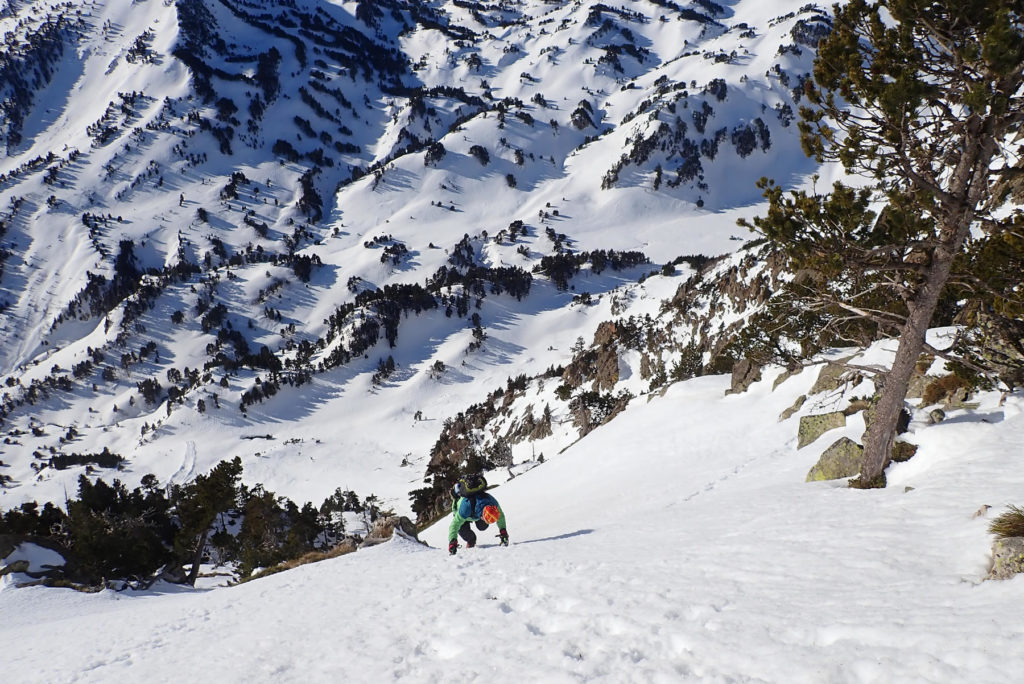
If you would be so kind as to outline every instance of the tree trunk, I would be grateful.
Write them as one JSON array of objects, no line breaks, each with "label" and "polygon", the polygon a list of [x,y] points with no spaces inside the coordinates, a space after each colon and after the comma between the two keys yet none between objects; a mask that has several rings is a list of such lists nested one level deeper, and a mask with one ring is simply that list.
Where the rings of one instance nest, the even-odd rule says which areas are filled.
[{"label": "tree trunk", "polygon": [[941,295],[949,278],[954,261],[970,232],[976,209],[989,191],[990,164],[997,149],[990,121],[972,115],[966,126],[967,133],[960,158],[950,177],[946,199],[940,203],[946,220],[940,220],[937,246],[931,253],[931,261],[916,295],[909,303],[907,320],[902,330],[893,364],[883,378],[883,384],[871,423],[864,434],[864,459],[858,484],[862,487],[885,487],[883,472],[890,459],[899,419],[916,363],[924,347],[925,335],[930,326]]},{"label": "tree trunk", "polygon": [[197,580],[200,568],[203,552],[205,548],[209,530],[209,525],[201,534],[194,551],[190,571],[186,581],[189,585],[194,587]]},{"label": "tree trunk", "polygon": [[931,264],[916,297],[910,302],[907,320],[902,330],[894,360],[890,370],[883,375],[880,396],[864,436],[864,455],[859,482],[860,487],[872,487],[885,486],[881,476],[890,459],[900,416],[915,367],[924,347],[926,333],[930,326],[942,292],[949,277],[955,256],[958,252],[969,229],[969,223],[947,233],[952,235],[952,244],[944,243],[934,250]]}]

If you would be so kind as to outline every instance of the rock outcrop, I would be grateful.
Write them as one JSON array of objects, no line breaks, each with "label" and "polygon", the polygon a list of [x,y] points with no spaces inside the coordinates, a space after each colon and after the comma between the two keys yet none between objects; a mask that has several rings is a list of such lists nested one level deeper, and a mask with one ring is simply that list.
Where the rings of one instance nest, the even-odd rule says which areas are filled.
[{"label": "rock outcrop", "polygon": [[793,416],[796,412],[800,410],[807,399],[807,395],[800,395],[794,403],[793,405],[783,411],[780,415],[779,422],[783,421],[788,419]]},{"label": "rock outcrop", "polygon": [[821,456],[818,462],[811,468],[806,478],[806,482],[841,479],[857,475],[860,471],[863,458],[863,447],[848,438],[844,437],[832,444]]},{"label": "rock outcrop", "polygon": [[845,366],[837,363],[827,363],[821,370],[815,383],[812,387],[809,393],[813,395],[838,389],[842,384],[842,376],[847,370]]},{"label": "rock outcrop", "polygon": [[761,367],[749,359],[744,359],[737,362],[732,369],[730,394],[736,394],[744,392],[754,383],[761,380]]},{"label": "rock outcrop", "polygon": [[371,531],[364,541],[360,544],[360,548],[364,548],[382,543],[391,539],[395,534],[418,541],[416,526],[407,516],[382,516],[375,521]]},{"label": "rock outcrop", "polygon": [[992,550],[992,564],[988,579],[1008,579],[1019,573],[1024,572],[1024,537],[1011,537],[998,539],[994,542]]},{"label": "rock outcrop", "polygon": [[842,412],[831,412],[831,413],[801,416],[798,431],[798,449],[808,445],[816,440],[826,432],[846,425],[846,415]]}]

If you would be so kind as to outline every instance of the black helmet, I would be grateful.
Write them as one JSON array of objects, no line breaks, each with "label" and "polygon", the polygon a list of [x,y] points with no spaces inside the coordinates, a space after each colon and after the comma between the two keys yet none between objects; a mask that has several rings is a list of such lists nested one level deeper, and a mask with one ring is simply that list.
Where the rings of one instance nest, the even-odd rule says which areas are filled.
[{"label": "black helmet", "polygon": [[454,490],[457,496],[464,497],[470,496],[486,490],[487,484],[485,478],[480,474],[470,474],[460,479],[455,485]]}]

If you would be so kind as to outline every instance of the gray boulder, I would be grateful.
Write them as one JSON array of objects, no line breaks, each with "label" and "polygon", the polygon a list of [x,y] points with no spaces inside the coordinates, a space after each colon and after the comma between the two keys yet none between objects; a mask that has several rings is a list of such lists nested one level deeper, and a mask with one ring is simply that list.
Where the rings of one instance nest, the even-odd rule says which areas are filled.
[{"label": "gray boulder", "polygon": [[807,399],[807,395],[800,395],[793,405],[783,411],[780,415],[779,422],[786,420],[794,415],[803,405]]},{"label": "gray boulder", "polygon": [[918,399],[922,398],[925,390],[928,385],[933,379],[923,373],[916,367],[915,371],[909,382],[908,389],[906,397],[909,399],[913,398]]},{"label": "gray boulder", "polygon": [[859,473],[863,459],[863,447],[850,439],[844,437],[832,444],[821,456],[819,460],[808,473],[806,478],[807,482],[841,479],[851,477]]},{"label": "gray boulder", "polygon": [[30,569],[29,561],[25,560],[18,560],[20,561],[15,561],[8,565],[0,568],[0,577],[10,574],[17,573],[28,573]]},{"label": "gray boulder", "polygon": [[993,579],[1008,579],[1019,573],[1024,572],[1024,537],[1011,537],[998,539],[994,542],[992,550],[992,565],[988,578]]},{"label": "gray boulder", "polygon": [[904,462],[910,460],[916,453],[918,449],[917,445],[902,441],[895,441],[893,445],[890,460],[893,462]]},{"label": "gray boulder", "polygon": [[813,442],[826,432],[846,425],[846,415],[842,412],[833,412],[825,414],[801,416],[798,431],[798,449],[803,447]]},{"label": "gray boulder", "polygon": [[797,368],[788,369],[775,378],[773,385],[773,391],[780,385],[788,379],[801,373],[803,369],[802,367],[795,367]]}]

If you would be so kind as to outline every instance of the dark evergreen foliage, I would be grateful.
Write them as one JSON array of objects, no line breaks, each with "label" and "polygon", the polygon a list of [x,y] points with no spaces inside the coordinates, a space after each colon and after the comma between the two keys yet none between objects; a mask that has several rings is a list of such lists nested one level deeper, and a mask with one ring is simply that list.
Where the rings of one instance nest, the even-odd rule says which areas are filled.
[{"label": "dark evergreen foliage", "polygon": [[568,290],[569,282],[579,271],[582,266],[589,262],[594,273],[600,274],[606,267],[616,271],[649,262],[648,258],[640,252],[618,252],[614,250],[597,250],[575,254],[564,252],[542,257],[541,262],[534,271],[549,276],[559,290]]},{"label": "dark evergreen foliage", "polygon": [[[299,557],[311,551],[329,549],[346,533],[341,513],[357,512],[370,524],[380,513],[372,495],[361,501],[354,492],[339,489],[318,508],[307,502],[302,507],[257,485],[251,488],[241,484],[242,466],[239,457],[221,463],[188,484],[160,488],[154,475],[144,476],[141,487],[129,491],[118,479],[111,484],[81,475],[77,497],[68,501],[66,511],[49,503],[42,506],[30,501],[0,514],[0,535],[11,535],[17,540],[32,541],[60,551],[67,564],[53,571],[63,580],[92,585],[114,580],[127,581],[133,586],[149,586],[165,568],[189,568],[188,572],[169,572],[163,576],[194,585],[201,566],[214,552],[221,562],[237,562],[240,576],[247,576],[255,569]],[[240,520],[241,526],[228,525]]]},{"label": "dark evergreen foliage", "polygon": [[477,159],[482,165],[487,165],[490,160],[490,155],[486,148],[477,144],[475,144],[470,147],[469,151],[470,155]]}]

